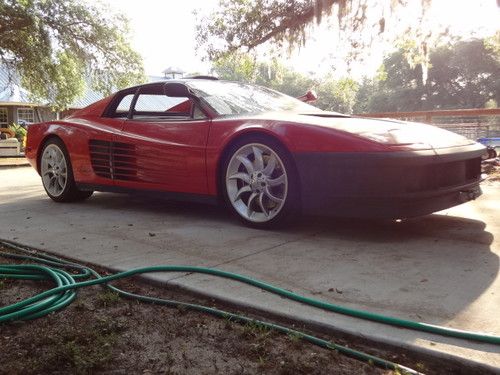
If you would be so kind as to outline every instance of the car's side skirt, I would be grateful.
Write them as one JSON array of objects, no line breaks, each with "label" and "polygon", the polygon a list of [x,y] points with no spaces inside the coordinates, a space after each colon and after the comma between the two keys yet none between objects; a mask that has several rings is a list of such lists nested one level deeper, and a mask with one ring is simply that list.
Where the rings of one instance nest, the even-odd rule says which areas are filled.
[{"label": "car's side skirt", "polygon": [[144,196],[161,198],[162,199],[192,202],[207,204],[217,204],[218,200],[216,196],[197,194],[152,190],[136,189],[105,185],[88,184],[82,183],[77,183],[77,189],[85,191],[91,191],[108,192],[126,194],[142,195]]}]

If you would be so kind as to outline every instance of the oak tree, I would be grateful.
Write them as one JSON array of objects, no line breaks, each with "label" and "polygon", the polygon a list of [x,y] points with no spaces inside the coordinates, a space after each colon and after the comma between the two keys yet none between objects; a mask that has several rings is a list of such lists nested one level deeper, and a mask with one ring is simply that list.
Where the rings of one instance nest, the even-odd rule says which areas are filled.
[{"label": "oak tree", "polygon": [[377,76],[374,80],[366,79],[358,90],[355,112],[359,113],[368,112],[388,112],[462,108],[483,108],[489,106],[497,106],[500,101],[500,32],[494,36],[483,39],[461,40],[449,45],[445,45],[430,49],[430,67],[426,83],[422,85],[422,68],[418,65],[412,65],[407,61],[403,50],[396,51],[385,58]]},{"label": "oak tree", "polygon": [[37,99],[51,104],[54,108],[63,109],[82,93],[86,85],[90,83],[94,89],[105,94],[114,90],[145,80],[141,56],[130,47],[127,39],[128,31],[127,21],[122,15],[113,13],[104,7],[77,0],[0,0],[0,62],[10,73],[11,80],[14,74],[19,74],[22,85]]},{"label": "oak tree", "polygon": [[[402,20],[397,16],[411,1],[414,6],[417,1],[409,0],[249,0],[219,0],[218,6],[209,14],[199,18],[197,24],[197,39],[199,46],[210,60],[214,60],[225,54],[241,51],[246,52],[268,42],[275,46],[291,49],[304,45],[314,29],[314,25],[322,23],[327,16],[331,16],[338,20],[338,29],[346,36],[354,55],[365,47],[369,47],[376,38],[380,38],[390,28],[401,24]],[[418,0],[418,13],[408,18],[408,27],[412,29],[415,37],[420,44],[425,44],[426,39],[430,37],[424,24],[427,10],[430,6],[431,0]],[[425,48],[421,48],[418,52],[425,55]],[[422,64],[427,60],[423,55]]]}]

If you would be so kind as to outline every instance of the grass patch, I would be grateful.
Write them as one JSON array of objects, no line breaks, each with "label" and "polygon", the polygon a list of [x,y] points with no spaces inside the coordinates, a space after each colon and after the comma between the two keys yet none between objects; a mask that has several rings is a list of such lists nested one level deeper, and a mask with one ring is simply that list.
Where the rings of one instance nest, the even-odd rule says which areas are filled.
[{"label": "grass patch", "polygon": [[51,338],[40,339],[45,342],[38,345],[45,346],[47,351],[44,356],[33,356],[28,360],[26,372],[43,373],[58,371],[69,372],[79,374],[87,374],[92,373],[101,369],[113,358],[113,350],[119,338],[119,334],[123,329],[120,325],[111,320],[99,320],[87,329],[75,330],[69,327]]},{"label": "grass patch", "polygon": [[254,338],[258,340],[261,340],[267,338],[272,332],[272,330],[266,326],[260,323],[255,321],[253,321],[246,323],[243,327],[243,334],[247,337]]},{"label": "grass patch", "polygon": [[115,292],[110,290],[106,290],[98,295],[98,297],[97,302],[99,306],[104,307],[108,307],[116,305],[121,299],[120,295],[119,294]]}]

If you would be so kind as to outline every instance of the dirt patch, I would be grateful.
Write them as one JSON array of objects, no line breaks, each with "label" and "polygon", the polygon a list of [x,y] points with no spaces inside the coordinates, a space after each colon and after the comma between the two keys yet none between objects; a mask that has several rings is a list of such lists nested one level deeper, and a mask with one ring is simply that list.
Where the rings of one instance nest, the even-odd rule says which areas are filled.
[{"label": "dirt patch", "polygon": [[[242,325],[226,320],[179,308],[169,308],[121,298],[107,289],[96,286],[79,290],[77,300],[64,310],[33,321],[19,322],[0,325],[0,374],[76,373],[81,374],[104,373],[223,374],[386,374],[393,373],[344,356],[334,351],[323,349],[303,341],[297,337],[284,335],[255,324]],[[402,364],[430,374],[466,373],[470,375],[473,371],[445,361],[425,358],[400,350],[391,350],[360,339],[352,340],[311,332],[319,336]],[[213,300],[200,298],[178,291],[151,285],[138,278],[116,281],[115,285],[134,293],[198,303],[227,310],[231,309]],[[0,307],[21,300],[53,286],[47,282],[0,280]],[[13,262],[0,257],[0,264]],[[270,320],[254,314],[254,318]],[[305,327],[298,328],[310,332]]]},{"label": "dirt patch", "polygon": [[[291,337],[251,325],[242,326],[238,324],[179,309],[173,309],[125,300],[113,293],[98,287],[91,287],[79,292],[78,300],[65,310],[34,321],[22,322],[1,326],[2,349],[0,355],[1,368],[0,373],[13,374],[67,372],[84,373],[112,371],[116,373],[166,373],[170,374],[197,373],[255,374],[263,372],[277,374],[327,374],[333,372],[340,374],[365,373],[385,373],[383,371],[331,351],[318,348]],[[2,305],[19,300],[44,289],[32,282],[20,282],[4,281],[0,293]],[[148,294],[148,286],[133,288]]]},{"label": "dirt patch", "polygon": [[483,161],[482,166],[482,173],[486,174],[488,176],[487,177],[484,183],[489,184],[496,184],[500,182],[500,158],[495,158],[497,159],[492,159],[485,161]]}]

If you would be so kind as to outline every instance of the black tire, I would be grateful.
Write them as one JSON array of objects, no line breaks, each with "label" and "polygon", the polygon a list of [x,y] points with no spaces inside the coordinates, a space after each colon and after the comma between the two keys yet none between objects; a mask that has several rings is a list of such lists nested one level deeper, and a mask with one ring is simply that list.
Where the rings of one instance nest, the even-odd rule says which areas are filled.
[{"label": "black tire", "polygon": [[[70,158],[64,143],[58,138],[51,138],[44,144],[40,158],[40,173],[42,176],[42,184],[47,194],[53,201],[60,202],[73,202],[82,201],[90,197],[93,193],[93,191],[83,191],[78,189],[75,182]],[[51,192],[49,186],[47,186],[47,181],[44,177],[44,171],[42,171],[42,165],[43,161],[42,159],[46,151],[49,147],[54,150],[60,150],[63,154],[66,167],[66,180],[65,185],[60,193]]]},{"label": "black tire", "polygon": [[[300,212],[300,202],[299,183],[295,166],[292,158],[286,148],[277,141],[269,137],[261,135],[249,135],[238,140],[229,147],[224,154],[219,175],[219,184],[225,205],[236,217],[246,225],[254,228],[267,229],[285,226],[297,218]],[[266,146],[278,156],[285,170],[288,184],[286,194],[283,205],[277,214],[268,220],[263,222],[258,222],[250,220],[240,214],[231,201],[226,182],[230,161],[239,150],[253,144],[258,144]]]}]

